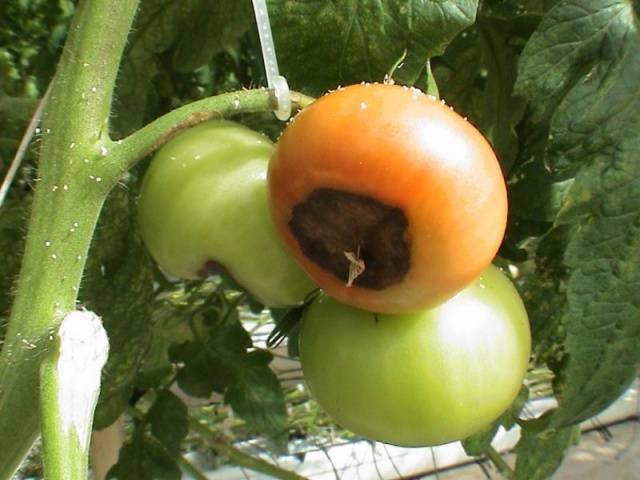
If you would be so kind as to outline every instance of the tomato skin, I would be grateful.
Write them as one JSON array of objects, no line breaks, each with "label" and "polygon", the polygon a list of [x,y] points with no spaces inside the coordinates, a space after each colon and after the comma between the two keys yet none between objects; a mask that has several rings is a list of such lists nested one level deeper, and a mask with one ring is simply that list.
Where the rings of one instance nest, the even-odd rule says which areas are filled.
[{"label": "tomato skin", "polygon": [[306,383],[318,403],[342,426],[369,439],[404,446],[428,446],[463,439],[487,426],[508,408],[517,395],[527,369],[531,342],[528,318],[522,302],[513,285],[497,268],[490,266],[477,280],[450,300],[433,309],[411,314],[393,315],[377,315],[342,304],[325,296],[312,304],[304,315],[299,340],[300,359]]},{"label": "tomato skin", "polygon": [[269,306],[285,306],[301,303],[306,295],[315,288],[308,278],[286,252],[272,224],[268,210],[266,187],[266,173],[268,161],[274,147],[268,138],[237,123],[228,121],[209,121],[182,132],[162,147],[152,161],[144,177],[140,194],[138,215],[140,232],[152,256],[164,270],[178,277],[192,279],[200,277],[207,266],[217,263],[259,300]]},{"label": "tomato skin", "polygon": [[[452,296],[479,275],[493,259],[503,238],[507,215],[506,188],[499,164],[489,144],[473,126],[444,104],[414,89],[391,85],[364,84],[351,86],[329,93],[298,114],[281,136],[269,165],[269,198],[274,222],[288,249],[313,280],[331,296],[343,302],[368,310],[387,313],[404,313],[434,306]],[[410,243],[410,268],[402,280],[381,290],[349,285],[306,256],[289,224],[294,209],[319,187],[355,193],[373,198],[387,205],[402,209],[408,220],[407,238]]]}]

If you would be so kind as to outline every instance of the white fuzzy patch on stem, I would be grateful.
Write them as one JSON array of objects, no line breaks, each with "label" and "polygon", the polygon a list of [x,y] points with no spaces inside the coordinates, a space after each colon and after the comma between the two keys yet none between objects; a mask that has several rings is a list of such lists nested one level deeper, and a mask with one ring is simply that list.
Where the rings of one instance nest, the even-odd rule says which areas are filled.
[{"label": "white fuzzy patch on stem", "polygon": [[92,419],[100,390],[101,371],[108,357],[109,346],[108,339],[100,318],[91,311],[75,311],[66,315],[61,324],[58,335],[59,339],[59,353],[56,368],[58,387],[58,408],[63,429],[66,434],[75,429],[81,448],[86,452],[89,445]]}]

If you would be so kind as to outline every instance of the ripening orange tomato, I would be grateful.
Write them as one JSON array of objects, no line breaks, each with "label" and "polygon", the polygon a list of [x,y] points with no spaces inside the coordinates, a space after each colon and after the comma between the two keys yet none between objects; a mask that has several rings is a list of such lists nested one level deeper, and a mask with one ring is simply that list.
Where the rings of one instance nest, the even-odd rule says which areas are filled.
[{"label": "ripening orange tomato", "polygon": [[268,174],[269,199],[273,220],[288,249],[314,281],[332,297],[358,307],[382,313],[412,312],[441,303],[469,284],[491,263],[503,238],[507,215],[507,197],[504,179],[497,159],[490,145],[478,130],[446,105],[416,89],[393,85],[362,84],[339,89],[324,96],[298,114],[285,129],[270,160]]}]

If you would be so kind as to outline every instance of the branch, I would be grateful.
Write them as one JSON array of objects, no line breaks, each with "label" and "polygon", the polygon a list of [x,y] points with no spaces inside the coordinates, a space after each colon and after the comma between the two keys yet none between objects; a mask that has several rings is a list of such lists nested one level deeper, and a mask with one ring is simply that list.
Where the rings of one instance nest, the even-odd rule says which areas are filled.
[{"label": "branch", "polygon": [[87,479],[88,467],[89,443],[94,412],[100,389],[101,371],[107,359],[109,347],[107,336],[99,317],[89,311],[75,311],[66,315],[62,322],[56,339],[57,347],[42,363],[41,370],[40,404],[42,420],[43,460],[45,476],[48,480]]},{"label": "branch", "polygon": [[507,463],[499,453],[490,445],[483,451],[489,459],[494,465],[502,476],[507,479],[512,479],[514,475],[514,471]]},{"label": "branch", "polygon": [[235,465],[278,478],[282,480],[306,480],[306,478],[288,470],[283,469],[273,464],[243,452],[227,442],[221,439],[207,427],[194,418],[189,418],[191,429],[199,436],[213,449],[227,458],[229,462]]},{"label": "branch", "polygon": [[178,456],[177,461],[180,467],[190,475],[193,479],[198,480],[208,480],[209,478],[183,456]]},{"label": "branch", "polygon": [[[244,113],[266,112],[273,109],[274,99],[272,90],[262,89],[246,90],[228,93],[206,98],[183,106],[170,112],[155,120],[126,138],[115,143],[111,149],[110,161],[115,180],[138,161],[155,150],[183,130],[213,118],[227,118],[233,115]],[[314,99],[297,92],[291,92],[292,98],[292,109],[297,110],[303,108],[312,103]]]}]

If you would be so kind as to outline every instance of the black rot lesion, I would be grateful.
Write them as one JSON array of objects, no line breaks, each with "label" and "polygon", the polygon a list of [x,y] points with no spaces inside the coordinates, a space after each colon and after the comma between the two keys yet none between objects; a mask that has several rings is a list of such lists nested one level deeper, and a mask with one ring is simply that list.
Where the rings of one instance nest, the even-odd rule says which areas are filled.
[{"label": "black rot lesion", "polygon": [[[377,290],[381,290],[402,281],[410,267],[410,246],[407,217],[401,208],[388,205],[368,196],[330,188],[317,188],[306,199],[294,206],[288,225],[299,244],[304,255],[338,278],[351,285]],[[364,262],[364,269],[353,279],[353,260],[350,258],[357,254],[357,260]]]}]

